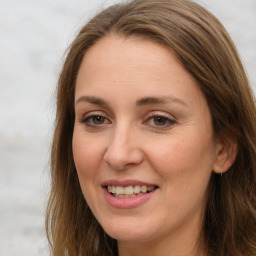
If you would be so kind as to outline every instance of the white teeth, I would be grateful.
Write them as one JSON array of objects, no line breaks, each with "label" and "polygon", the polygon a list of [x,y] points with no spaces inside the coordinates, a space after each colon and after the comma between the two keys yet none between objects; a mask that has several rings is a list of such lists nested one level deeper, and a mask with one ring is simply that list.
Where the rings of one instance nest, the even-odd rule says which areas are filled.
[{"label": "white teeth", "polygon": [[138,194],[139,192],[140,194],[141,188],[141,187],[137,185],[135,186],[134,187],[134,193]]},{"label": "white teeth", "polygon": [[148,192],[147,191],[147,186],[142,186],[142,190],[140,190],[144,193]]},{"label": "white teeth", "polygon": [[119,197],[129,197],[132,195],[138,195],[149,192],[151,192],[156,188],[153,186],[145,186],[147,185],[139,186],[140,185],[122,187],[123,186],[114,186],[108,185],[107,188],[110,193],[114,194]]},{"label": "white teeth", "polygon": [[125,188],[120,186],[116,186],[116,194],[120,195],[121,194],[125,194]]},{"label": "white teeth", "polygon": [[126,195],[129,195],[133,194],[133,186],[128,186],[124,188],[124,191]]}]

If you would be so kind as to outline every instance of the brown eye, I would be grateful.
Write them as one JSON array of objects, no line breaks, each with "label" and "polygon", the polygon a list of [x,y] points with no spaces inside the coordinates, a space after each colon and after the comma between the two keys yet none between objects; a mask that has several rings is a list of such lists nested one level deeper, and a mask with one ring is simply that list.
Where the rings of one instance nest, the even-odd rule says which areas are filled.
[{"label": "brown eye", "polygon": [[168,123],[168,119],[164,117],[158,116],[156,118],[155,116],[153,120],[155,125],[158,126],[164,126]]},{"label": "brown eye", "polygon": [[151,117],[143,124],[146,124],[152,127],[153,128],[163,129],[167,128],[171,128],[176,122],[176,121],[165,116],[161,115],[155,115]]},{"label": "brown eye", "polygon": [[110,122],[108,119],[103,116],[99,115],[91,115],[86,117],[82,120],[82,124],[83,123],[87,126],[94,127],[101,126],[107,124],[111,123]]},{"label": "brown eye", "polygon": [[104,124],[105,120],[105,118],[101,116],[93,116],[92,118],[92,122],[97,125]]}]

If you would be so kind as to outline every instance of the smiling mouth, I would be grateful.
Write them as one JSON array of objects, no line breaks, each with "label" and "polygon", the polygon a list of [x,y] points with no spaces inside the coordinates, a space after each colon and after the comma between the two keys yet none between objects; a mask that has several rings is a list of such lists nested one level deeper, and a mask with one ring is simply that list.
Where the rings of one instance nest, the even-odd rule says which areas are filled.
[{"label": "smiling mouth", "polygon": [[148,186],[144,185],[140,186],[141,185],[129,186],[119,186],[109,185],[105,187],[112,196],[119,198],[129,198],[138,196],[150,193],[157,189],[159,187],[155,186]]}]

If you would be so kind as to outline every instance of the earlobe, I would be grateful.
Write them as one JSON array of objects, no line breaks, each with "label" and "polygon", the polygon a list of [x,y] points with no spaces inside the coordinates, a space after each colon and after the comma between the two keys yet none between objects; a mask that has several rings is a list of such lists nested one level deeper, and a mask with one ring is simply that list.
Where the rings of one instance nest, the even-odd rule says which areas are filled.
[{"label": "earlobe", "polygon": [[215,161],[213,167],[213,171],[218,174],[222,174],[221,175],[229,170],[229,169],[233,164],[234,163],[237,156],[238,148],[237,142],[236,140],[226,139],[225,141],[219,142],[217,146],[216,147],[216,156]]}]

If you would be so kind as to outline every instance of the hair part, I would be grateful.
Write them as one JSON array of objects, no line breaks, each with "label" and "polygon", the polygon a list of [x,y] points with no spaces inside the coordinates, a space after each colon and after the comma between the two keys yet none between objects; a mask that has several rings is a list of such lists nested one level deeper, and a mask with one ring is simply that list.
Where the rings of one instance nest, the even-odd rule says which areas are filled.
[{"label": "hair part", "polygon": [[238,144],[238,154],[235,162],[226,174],[221,177],[213,172],[210,180],[208,190],[209,194],[202,231],[201,243],[205,248],[206,255],[256,255],[256,110],[254,97],[236,49],[231,39],[222,24],[209,12],[194,2],[187,0],[135,0],[124,4],[113,5],[100,13],[89,21],[80,31],[71,45],[61,72],[58,84],[55,129],[52,145],[51,160],[51,173],[52,183],[51,192],[47,209],[46,222],[47,235],[50,242],[53,256],[62,255],[72,256],[83,255],[117,255],[117,242],[106,234],[91,212],[82,194],[72,155],[72,137],[75,117],[74,108],[74,96],[77,74],[85,52],[102,38],[111,34],[127,38],[135,36],[154,41],[167,47],[176,54],[187,70],[194,76],[206,98],[211,112],[215,137],[224,140],[235,139]]}]

